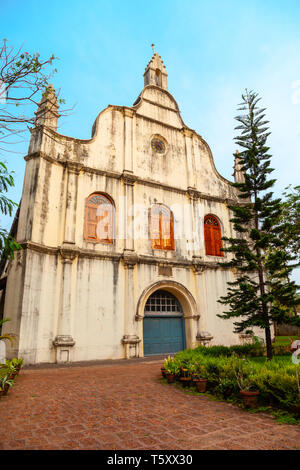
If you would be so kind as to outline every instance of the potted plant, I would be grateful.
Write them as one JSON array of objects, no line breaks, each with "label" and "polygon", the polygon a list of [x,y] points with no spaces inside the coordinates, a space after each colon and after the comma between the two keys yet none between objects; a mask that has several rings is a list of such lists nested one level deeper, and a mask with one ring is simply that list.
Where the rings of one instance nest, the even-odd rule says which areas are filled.
[{"label": "potted plant", "polygon": [[166,373],[165,372],[166,378],[168,383],[174,383],[176,375],[179,375],[180,370],[178,365],[174,358],[170,357],[164,361],[164,366]]},{"label": "potted plant", "polygon": [[7,374],[10,379],[14,379],[18,372],[14,364],[13,360],[6,360],[5,363],[4,368]]},{"label": "potted plant", "polygon": [[20,370],[24,363],[24,359],[22,358],[13,358],[11,361],[14,366],[17,373],[18,374]]},{"label": "potted plant", "polygon": [[190,373],[189,369],[183,368],[182,366],[181,370],[182,374],[180,378],[179,379],[182,384],[183,387],[188,387],[190,385],[192,378],[190,374]]},{"label": "potted plant", "polygon": [[197,374],[194,376],[193,381],[193,382],[196,386],[198,392],[201,393],[205,393],[206,391],[206,389],[208,377],[207,371],[205,367],[206,366],[198,366],[197,369]]},{"label": "potted plant", "polygon": [[195,365],[192,364],[188,364],[183,367],[180,368],[181,372],[181,376],[180,379],[179,379],[183,386],[184,387],[190,386],[191,381],[192,379],[192,375],[195,371]]},{"label": "potted plant", "polygon": [[6,395],[8,391],[8,390],[14,383],[15,382],[11,379],[10,379],[8,375],[2,375],[4,376],[0,377],[0,396],[2,395]]},{"label": "potted plant", "polygon": [[[240,360],[237,363],[237,367],[235,367],[235,374],[238,386],[240,390],[240,394],[242,397],[244,406],[247,408],[253,408],[257,407],[258,398],[259,394],[259,390],[256,389],[251,373],[251,368],[247,371],[242,364]],[[243,360],[245,365],[248,364],[245,359],[241,359]]]}]

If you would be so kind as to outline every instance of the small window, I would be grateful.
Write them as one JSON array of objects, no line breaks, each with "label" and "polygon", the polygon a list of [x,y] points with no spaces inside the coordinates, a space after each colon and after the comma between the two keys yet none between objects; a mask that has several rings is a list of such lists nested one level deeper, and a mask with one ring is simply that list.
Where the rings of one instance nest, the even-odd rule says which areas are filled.
[{"label": "small window", "polygon": [[174,250],[174,236],[173,215],[169,208],[161,204],[157,204],[151,207],[151,230],[152,248],[155,249],[170,250]]},{"label": "small window", "polygon": [[113,243],[114,225],[114,206],[111,200],[107,196],[97,193],[89,196],[86,204],[85,227],[85,239],[88,241],[92,241],[106,243]]},{"label": "small window", "polygon": [[155,82],[157,86],[161,87],[162,85],[161,71],[158,69],[156,69],[155,74]]},{"label": "small window", "polygon": [[220,224],[218,220],[215,216],[211,215],[206,215],[204,221],[204,231],[205,247],[206,255],[219,256],[224,256],[224,253],[221,251],[222,247],[222,237]]}]

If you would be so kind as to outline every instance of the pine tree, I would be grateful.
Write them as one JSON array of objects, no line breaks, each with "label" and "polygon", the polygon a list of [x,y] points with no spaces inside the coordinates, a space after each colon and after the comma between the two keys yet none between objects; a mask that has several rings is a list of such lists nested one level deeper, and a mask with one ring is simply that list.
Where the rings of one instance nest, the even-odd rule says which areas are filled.
[{"label": "pine tree", "polygon": [[243,149],[239,154],[239,165],[243,175],[242,181],[231,184],[238,189],[239,199],[238,204],[229,207],[233,214],[232,221],[236,234],[236,238],[223,237],[227,246],[223,250],[232,254],[232,259],[224,264],[229,267],[235,268],[236,276],[235,281],[228,283],[227,295],[222,297],[218,302],[228,305],[229,309],[218,317],[225,319],[235,319],[235,332],[242,332],[251,333],[253,327],[259,327],[265,330],[267,353],[268,359],[272,358],[271,326],[274,322],[278,324],[285,323],[291,323],[300,325],[300,318],[291,318],[287,313],[287,308],[299,303],[296,296],[297,287],[293,281],[287,281],[292,268],[291,263],[293,256],[284,248],[280,232],[281,199],[273,199],[273,193],[269,191],[276,181],[269,176],[273,169],[269,167],[271,157],[267,143],[267,139],[270,134],[267,126],[268,122],[265,118],[265,108],[258,108],[259,97],[257,93],[245,91],[238,109],[246,113],[235,118],[240,124],[234,129],[240,130],[240,135],[235,138],[236,143]]}]

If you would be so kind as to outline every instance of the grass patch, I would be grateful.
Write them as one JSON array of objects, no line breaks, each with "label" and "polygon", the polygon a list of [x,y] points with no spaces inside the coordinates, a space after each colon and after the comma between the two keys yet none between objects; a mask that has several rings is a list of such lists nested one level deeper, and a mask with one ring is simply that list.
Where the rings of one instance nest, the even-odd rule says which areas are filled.
[{"label": "grass patch", "polygon": [[300,340],[300,337],[298,336],[276,336],[275,338],[275,342],[272,344],[275,346],[290,346],[290,340],[294,341],[296,340]]}]

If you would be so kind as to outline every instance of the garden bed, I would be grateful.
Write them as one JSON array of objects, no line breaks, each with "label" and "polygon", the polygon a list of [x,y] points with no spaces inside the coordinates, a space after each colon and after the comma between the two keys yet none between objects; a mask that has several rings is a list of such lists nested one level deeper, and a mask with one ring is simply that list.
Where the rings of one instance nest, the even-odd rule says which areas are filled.
[{"label": "garden bed", "polygon": [[252,345],[227,347],[219,346],[205,347],[201,346],[192,350],[187,349],[167,359],[164,364],[167,374],[172,372],[178,384],[182,376],[191,377],[190,390],[195,389],[196,383],[193,379],[207,379],[206,389],[208,393],[219,398],[235,402],[242,402],[242,392],[258,392],[258,400],[254,407],[280,411],[288,413],[300,424],[300,396],[299,379],[297,371],[300,367],[293,364],[290,352],[282,356],[275,356],[270,362],[266,357],[261,355],[262,350]]}]

